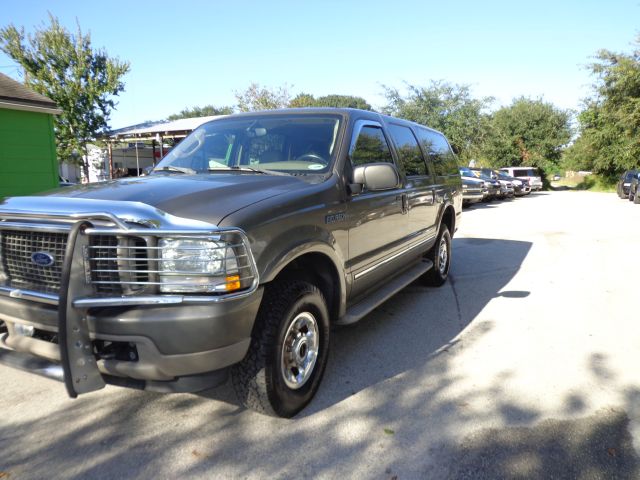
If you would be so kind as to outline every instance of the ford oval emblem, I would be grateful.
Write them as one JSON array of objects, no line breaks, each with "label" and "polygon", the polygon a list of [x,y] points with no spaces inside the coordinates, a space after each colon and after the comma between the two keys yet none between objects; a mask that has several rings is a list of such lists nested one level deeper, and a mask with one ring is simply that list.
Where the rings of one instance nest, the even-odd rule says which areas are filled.
[{"label": "ford oval emblem", "polygon": [[53,265],[55,260],[53,256],[47,252],[36,252],[31,255],[31,259],[33,263],[39,266],[44,267],[48,267]]}]

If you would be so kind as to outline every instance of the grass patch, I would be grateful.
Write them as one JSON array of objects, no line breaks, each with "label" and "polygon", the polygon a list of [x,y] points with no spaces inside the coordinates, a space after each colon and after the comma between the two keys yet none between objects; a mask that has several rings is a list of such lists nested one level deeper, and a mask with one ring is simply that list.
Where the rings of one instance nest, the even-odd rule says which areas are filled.
[{"label": "grass patch", "polygon": [[559,181],[553,183],[553,188],[563,188],[575,190],[602,192],[616,192],[616,180],[596,175],[589,175],[587,176],[577,176],[569,178],[564,178]]}]

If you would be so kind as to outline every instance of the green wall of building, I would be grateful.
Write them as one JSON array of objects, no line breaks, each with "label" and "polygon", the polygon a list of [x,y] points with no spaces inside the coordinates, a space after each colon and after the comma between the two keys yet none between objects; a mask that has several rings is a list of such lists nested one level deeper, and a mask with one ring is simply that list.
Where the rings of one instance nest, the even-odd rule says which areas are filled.
[{"label": "green wall of building", "polygon": [[58,168],[53,127],[53,120],[51,114],[0,108],[0,198],[15,195],[27,195],[51,189],[58,186]]}]

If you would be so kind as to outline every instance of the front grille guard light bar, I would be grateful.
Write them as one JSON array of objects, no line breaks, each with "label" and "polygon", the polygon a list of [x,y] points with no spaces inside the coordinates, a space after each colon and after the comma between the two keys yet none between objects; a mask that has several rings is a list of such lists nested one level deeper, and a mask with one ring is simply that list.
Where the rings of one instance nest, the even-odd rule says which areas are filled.
[{"label": "front grille guard light bar", "polygon": [[[143,290],[147,293],[157,293],[158,287],[175,287],[181,290],[166,293],[191,292],[187,289],[193,288],[195,292],[229,294],[228,286],[231,278],[234,285],[240,284],[237,290],[242,291],[253,288],[257,274],[246,238],[241,230],[227,229],[217,231],[213,236],[210,231],[203,235],[190,232],[186,234],[172,230],[161,231],[153,230],[151,237],[148,231],[117,231],[101,229],[86,229],[86,235],[111,235],[119,239],[117,245],[90,245],[85,255],[90,283],[106,287],[120,285],[127,288]],[[206,240],[223,244],[215,247],[178,247],[179,251],[196,254],[213,251],[223,251],[224,255],[221,259],[221,271],[214,273],[201,272],[192,270],[163,269],[163,262],[170,261],[160,255],[164,247],[157,246],[157,241],[165,236],[174,239],[189,239]],[[147,246],[127,245],[126,239],[131,236],[145,240]],[[118,268],[96,268],[96,262],[106,262],[117,263]],[[181,258],[169,260],[178,265],[197,260],[197,258]],[[95,278],[95,274],[117,274],[117,278]],[[100,256],[93,253],[100,250],[109,256]],[[146,257],[135,257],[142,251],[147,251]],[[201,280],[189,283],[188,278],[196,278]],[[210,282],[201,282],[210,277]]]},{"label": "front grille guard light bar", "polygon": [[[243,230],[235,228],[217,228],[213,226],[209,229],[173,228],[141,228],[122,221],[112,214],[102,212],[79,215],[35,215],[20,213],[2,213],[0,217],[0,230],[20,230],[27,226],[28,230],[50,232],[52,227],[57,231],[68,231],[73,224],[67,222],[76,222],[82,219],[95,220],[106,223],[102,226],[93,226],[82,231],[86,235],[111,235],[117,237],[138,237],[147,240],[147,247],[124,246],[115,248],[136,250],[136,248],[152,252],[160,248],[154,242],[163,237],[180,238],[195,238],[216,241],[224,241],[230,237],[235,237],[235,241],[225,247],[243,252],[235,255],[239,262],[238,270],[244,272],[238,277],[243,283],[242,290],[229,293],[222,292],[213,294],[163,293],[149,293],[145,291],[128,295],[87,297],[73,300],[73,304],[85,308],[115,306],[154,305],[190,303],[216,303],[249,296],[259,287],[259,276],[248,238]],[[0,285],[0,296],[25,299],[52,305],[58,304],[58,296],[47,293],[14,288]],[[141,258],[129,257],[134,262],[156,262],[160,260],[156,254]],[[151,268],[144,270],[132,268],[133,272],[124,273],[148,273],[155,277],[160,273]],[[84,259],[87,264],[91,247],[85,247]],[[153,287],[160,285],[160,282],[138,282]],[[91,271],[85,267],[86,279],[91,279]],[[109,246],[100,246],[97,248],[112,248]],[[113,259],[123,260],[116,255]]]}]

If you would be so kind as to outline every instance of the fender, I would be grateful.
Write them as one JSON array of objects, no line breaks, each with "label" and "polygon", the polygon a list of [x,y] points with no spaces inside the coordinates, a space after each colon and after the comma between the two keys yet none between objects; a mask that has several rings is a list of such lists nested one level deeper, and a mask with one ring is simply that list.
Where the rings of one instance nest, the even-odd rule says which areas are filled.
[{"label": "fender", "polygon": [[340,315],[343,315],[346,308],[347,288],[344,257],[336,248],[339,244],[332,232],[310,225],[296,228],[295,231],[284,231],[270,242],[269,249],[262,252],[256,259],[262,285],[275,279],[279,273],[296,259],[306,254],[315,253],[323,255],[330,261],[337,273],[339,283],[340,301]]}]

